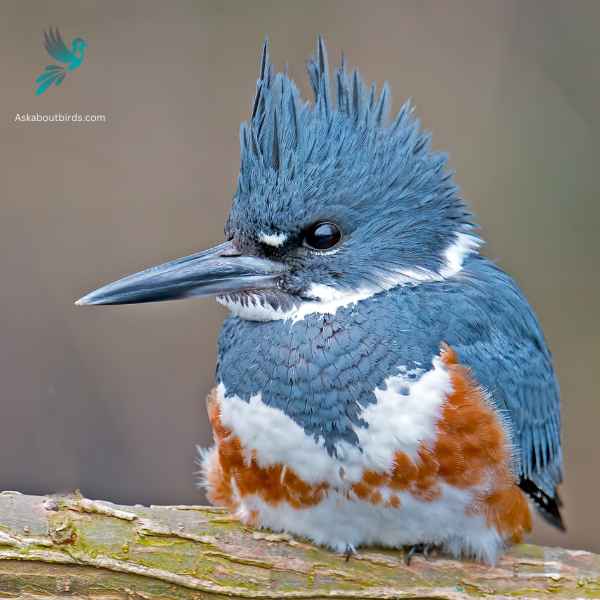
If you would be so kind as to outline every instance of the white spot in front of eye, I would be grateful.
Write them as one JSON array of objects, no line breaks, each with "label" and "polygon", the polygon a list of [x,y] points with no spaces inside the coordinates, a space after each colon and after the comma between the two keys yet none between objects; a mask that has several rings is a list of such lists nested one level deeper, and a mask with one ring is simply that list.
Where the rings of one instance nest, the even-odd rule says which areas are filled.
[{"label": "white spot in front of eye", "polygon": [[260,242],[269,246],[276,247],[280,247],[284,244],[287,239],[287,234],[278,232],[279,233],[272,233],[270,234],[263,231],[259,234],[258,238]]}]

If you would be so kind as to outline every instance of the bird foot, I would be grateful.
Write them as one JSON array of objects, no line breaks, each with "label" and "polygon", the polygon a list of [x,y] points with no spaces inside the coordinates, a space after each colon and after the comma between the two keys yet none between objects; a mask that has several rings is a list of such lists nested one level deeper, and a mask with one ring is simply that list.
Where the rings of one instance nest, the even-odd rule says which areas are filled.
[{"label": "bird foot", "polygon": [[408,546],[404,547],[405,557],[405,563],[408,567],[412,559],[415,555],[420,554],[427,560],[430,560],[432,551],[436,550],[437,548],[434,544],[428,543],[421,543]]},{"label": "bird foot", "polygon": [[348,562],[352,556],[356,554],[356,550],[354,546],[349,544],[347,544],[343,554],[345,558],[345,562]]}]

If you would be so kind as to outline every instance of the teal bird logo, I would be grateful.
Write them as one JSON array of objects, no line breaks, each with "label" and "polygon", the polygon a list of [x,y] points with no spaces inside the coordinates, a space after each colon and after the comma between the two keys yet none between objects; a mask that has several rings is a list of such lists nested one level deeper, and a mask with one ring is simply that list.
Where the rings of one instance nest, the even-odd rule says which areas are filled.
[{"label": "teal bird logo", "polygon": [[36,95],[41,95],[53,85],[60,86],[65,78],[67,73],[75,70],[83,64],[87,42],[82,38],[78,37],[74,39],[71,44],[71,51],[67,48],[57,28],[51,29],[44,33],[44,45],[50,57],[63,64],[59,65],[53,64],[48,65],[42,73],[36,78],[35,83],[37,84]]}]

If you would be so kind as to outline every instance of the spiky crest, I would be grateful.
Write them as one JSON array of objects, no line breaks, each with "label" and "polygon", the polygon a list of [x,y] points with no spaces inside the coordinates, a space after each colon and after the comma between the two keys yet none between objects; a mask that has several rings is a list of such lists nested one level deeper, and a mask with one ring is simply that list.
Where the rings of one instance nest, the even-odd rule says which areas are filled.
[{"label": "spiky crest", "polygon": [[302,131],[319,121],[321,132],[329,130],[336,113],[345,116],[354,123],[355,127],[370,130],[383,130],[403,144],[414,143],[415,153],[421,149],[417,146],[418,124],[412,118],[412,111],[409,101],[403,106],[391,127],[387,127],[390,105],[389,84],[384,84],[377,99],[375,83],[368,87],[364,84],[357,69],[348,74],[343,54],[336,72],[336,102],[334,108],[331,96],[329,70],[326,46],[322,37],[318,36],[315,55],[307,62],[307,69],[314,96],[314,106],[310,106],[302,100],[294,83],[285,72],[273,75],[273,66],[270,60],[268,38],[263,44],[260,61],[259,74],[250,120],[242,124],[240,134],[242,162],[240,185],[243,190],[252,169],[269,167],[278,172],[290,167],[292,152],[305,159],[311,158],[317,139],[312,139],[312,145],[302,149]]}]

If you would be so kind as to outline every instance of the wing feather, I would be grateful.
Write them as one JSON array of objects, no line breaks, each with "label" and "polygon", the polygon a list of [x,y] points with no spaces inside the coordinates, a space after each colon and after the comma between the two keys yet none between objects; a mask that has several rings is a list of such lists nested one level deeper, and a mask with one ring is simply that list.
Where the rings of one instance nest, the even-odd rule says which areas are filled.
[{"label": "wing feather", "polygon": [[472,272],[467,274],[468,280],[463,281],[461,299],[453,305],[447,341],[455,350],[461,362],[470,368],[475,378],[489,393],[492,403],[499,412],[508,418],[517,457],[516,469],[521,487],[530,495],[544,516],[555,525],[562,527],[556,488],[562,481],[562,455],[560,435],[560,407],[559,388],[552,364],[552,359],[536,316],[522,293],[511,278],[489,262],[483,260],[474,264]]},{"label": "wing feather", "polygon": [[68,64],[76,58],[70,50],[66,46],[58,29],[56,27],[53,31],[51,27],[48,32],[44,32],[44,38],[45,40],[44,45],[49,55],[56,60]]}]

